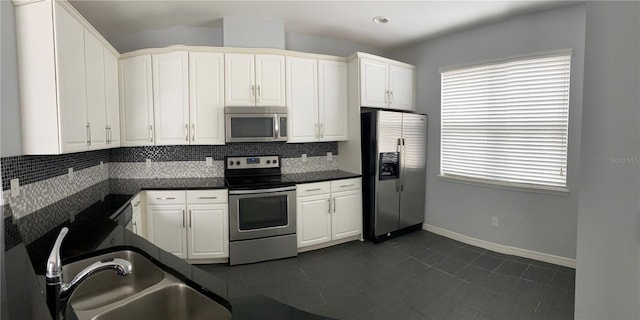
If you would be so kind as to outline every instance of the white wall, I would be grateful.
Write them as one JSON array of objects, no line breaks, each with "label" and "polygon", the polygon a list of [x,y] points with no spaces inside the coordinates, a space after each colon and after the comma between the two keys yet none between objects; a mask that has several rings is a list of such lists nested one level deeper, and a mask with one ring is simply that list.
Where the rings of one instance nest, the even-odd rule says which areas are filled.
[{"label": "white wall", "polygon": [[[585,5],[575,5],[524,15],[458,32],[398,50],[391,54],[393,58],[417,65],[417,110],[429,114],[426,206],[425,223],[468,236],[503,245],[526,249],[567,258],[575,258],[578,202],[578,184],[581,126],[585,15]],[[534,53],[567,48],[573,49],[571,76],[568,170],[568,186],[571,191],[568,196],[562,196],[489,188],[439,180],[440,132],[440,77],[439,68],[508,57],[514,55]],[[491,216],[499,217],[499,228],[491,227]]]},{"label": "white wall", "polygon": [[584,85],[583,128],[581,156],[581,168],[577,241],[576,307],[575,319],[640,319],[640,273],[638,235],[638,201],[640,193],[639,169],[640,157],[640,6],[639,2],[587,2],[586,47]]},{"label": "white wall", "polygon": [[0,57],[2,68],[0,83],[1,96],[0,101],[0,144],[1,148],[0,153],[1,157],[13,156],[22,154],[21,135],[21,125],[18,80],[16,42],[14,12],[13,6],[10,1],[0,1],[1,10],[0,29]]}]

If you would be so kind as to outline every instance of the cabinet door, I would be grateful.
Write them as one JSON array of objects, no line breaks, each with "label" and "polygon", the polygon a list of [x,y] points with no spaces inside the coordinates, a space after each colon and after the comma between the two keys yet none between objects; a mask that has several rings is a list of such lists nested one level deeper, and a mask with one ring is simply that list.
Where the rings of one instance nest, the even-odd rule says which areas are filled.
[{"label": "cabinet door", "polygon": [[179,257],[185,259],[187,258],[186,213],[185,205],[149,205],[147,208],[147,215],[149,223],[147,230],[150,241],[158,247]]},{"label": "cabinet door", "polygon": [[122,60],[120,62],[120,104],[121,126],[121,144],[124,146],[141,146],[154,144],[153,129],[153,109],[152,78],[151,55],[144,55]]},{"label": "cabinet door", "polygon": [[103,46],[104,59],[105,89],[106,114],[107,135],[107,147],[111,148],[120,147],[120,110],[119,103],[118,80],[118,58],[110,50]]},{"label": "cabinet door", "polygon": [[220,53],[191,52],[189,55],[189,87],[190,93],[189,100],[190,106],[189,110],[191,127],[190,130],[190,144],[222,145],[225,143],[224,110],[224,55]]},{"label": "cabinet door", "polygon": [[188,205],[188,212],[189,217],[188,228],[188,259],[200,259],[223,258],[228,257],[229,238],[228,231],[228,204],[211,204],[209,205]]},{"label": "cabinet door", "polygon": [[87,104],[87,119],[90,134],[89,139],[90,143],[88,148],[93,149],[105,148],[107,144],[106,98],[105,83],[105,68],[103,46],[101,42],[89,32],[85,30],[84,35],[84,44],[86,67],[86,82]]},{"label": "cabinet door", "polygon": [[388,65],[385,63],[367,59],[361,59],[360,64],[360,79],[361,101],[361,106],[368,107],[387,108],[388,98],[387,92],[388,88]]},{"label": "cabinet door", "polygon": [[358,235],[362,233],[362,224],[361,220],[362,216],[362,208],[361,191],[360,189],[354,190],[332,193],[333,200],[332,198],[333,205],[332,212],[332,240],[336,240],[352,236]]},{"label": "cabinet door", "polygon": [[189,121],[188,52],[172,52],[164,54],[156,54],[152,55],[153,68],[153,77],[154,109],[153,107],[155,130],[155,145],[165,145],[188,144],[190,127]]},{"label": "cabinet door", "polygon": [[297,200],[297,230],[298,248],[314,245],[330,241],[331,239],[331,227],[330,198],[330,194],[322,194],[313,196],[299,197]]},{"label": "cabinet door", "polygon": [[286,57],[286,87],[289,122],[288,142],[317,142],[319,137],[318,108],[317,60],[313,59],[298,58]]},{"label": "cabinet door", "polygon": [[389,87],[390,93],[389,97],[390,101],[390,107],[394,109],[415,111],[415,72],[413,69],[391,65],[389,69]]},{"label": "cabinet door", "polygon": [[255,63],[253,54],[225,54],[224,58],[225,60],[225,106],[255,106],[255,97],[256,93],[255,80]]},{"label": "cabinet door", "polygon": [[285,57],[280,55],[257,54],[255,57],[255,74],[256,78],[255,82],[256,86],[256,106],[286,106],[285,87]]},{"label": "cabinet door", "polygon": [[65,10],[56,3],[55,8],[55,29],[57,68],[58,100],[60,128],[60,133],[61,152],[66,153],[87,150],[88,146],[87,140],[88,136],[87,117],[87,100],[85,66],[84,27]]},{"label": "cabinet door", "polygon": [[348,140],[348,76],[347,64],[343,62],[329,61],[324,61],[320,60],[318,63],[319,115],[320,131],[321,141],[341,141]]}]

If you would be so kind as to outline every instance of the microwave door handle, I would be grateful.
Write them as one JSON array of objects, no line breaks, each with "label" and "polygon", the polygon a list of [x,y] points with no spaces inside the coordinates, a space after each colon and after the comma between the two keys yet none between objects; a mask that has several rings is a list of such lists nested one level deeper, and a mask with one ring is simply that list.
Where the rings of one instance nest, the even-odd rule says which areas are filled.
[{"label": "microwave door handle", "polygon": [[277,114],[275,114],[273,115],[274,125],[274,139],[276,139],[276,140],[280,138],[279,118]]}]

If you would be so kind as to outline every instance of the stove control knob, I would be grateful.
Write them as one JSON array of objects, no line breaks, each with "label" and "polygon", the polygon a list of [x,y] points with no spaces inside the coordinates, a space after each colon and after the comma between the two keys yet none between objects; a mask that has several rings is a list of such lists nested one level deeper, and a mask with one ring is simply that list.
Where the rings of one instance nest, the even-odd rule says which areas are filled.
[{"label": "stove control knob", "polygon": [[269,164],[272,162],[269,160],[267,160],[266,163]]},{"label": "stove control knob", "polygon": [[236,161],[236,165],[240,165],[240,161]]},{"label": "stove control knob", "polygon": [[229,165],[231,166],[235,163],[233,161],[229,161]]},{"label": "stove control knob", "polygon": [[273,164],[277,164],[277,160],[274,159],[273,162]]}]

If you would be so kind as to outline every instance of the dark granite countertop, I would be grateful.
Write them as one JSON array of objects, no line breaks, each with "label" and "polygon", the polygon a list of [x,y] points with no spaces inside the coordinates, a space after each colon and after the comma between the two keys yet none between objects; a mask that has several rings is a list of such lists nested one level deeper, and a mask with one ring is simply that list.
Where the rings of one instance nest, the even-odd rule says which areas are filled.
[{"label": "dark granite countertop", "polygon": [[[50,319],[44,295],[44,263],[60,229],[65,226],[70,229],[61,249],[61,255],[64,263],[105,252],[127,249],[142,253],[182,280],[193,285],[203,292],[215,295],[227,301],[231,307],[233,319],[328,319],[320,316],[308,313],[258,294],[253,293],[228,283],[177,257],[160,249],[148,241],[127,230],[124,226],[130,219],[131,212],[129,202],[133,195],[144,189],[208,189],[225,188],[223,178],[202,179],[112,179],[104,181],[62,200],[19,219],[15,220],[8,205],[2,207],[5,235],[2,262],[2,319]],[[286,175],[297,183],[341,179],[360,176],[340,171]]]},{"label": "dark granite countertop", "polygon": [[282,175],[287,179],[296,183],[304,183],[321,182],[325,181],[346,179],[353,178],[361,177],[361,175],[345,171],[337,170],[330,171],[324,171],[312,172],[289,174]]}]

